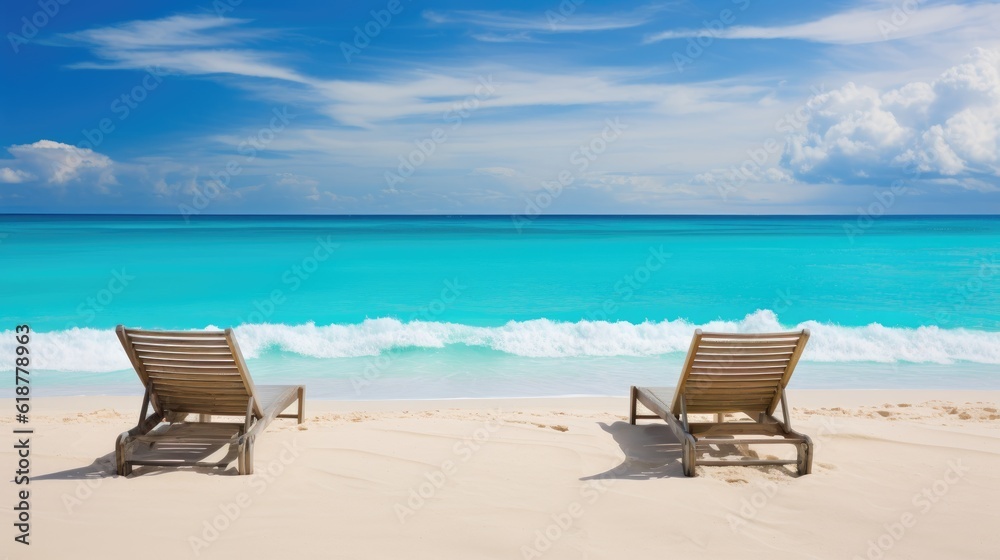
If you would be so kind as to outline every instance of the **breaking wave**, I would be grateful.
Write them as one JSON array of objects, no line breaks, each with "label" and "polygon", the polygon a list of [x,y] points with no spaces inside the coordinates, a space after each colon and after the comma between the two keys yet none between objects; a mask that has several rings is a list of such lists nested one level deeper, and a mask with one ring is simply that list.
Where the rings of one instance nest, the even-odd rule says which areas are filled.
[{"label": "breaking wave", "polygon": [[[523,357],[648,356],[687,352],[693,330],[732,332],[762,332],[808,328],[812,335],[801,360],[817,362],[903,362],[947,364],[959,361],[1000,365],[1000,333],[960,329],[942,329],[933,325],[916,328],[885,327],[876,323],[854,328],[810,321],[792,325],[780,324],[774,311],[759,310],[738,321],[716,321],[696,325],[683,319],[640,323],[592,321],[560,322],[545,319],[511,322],[501,326],[482,327],[450,323],[416,321],[404,322],[391,318],[370,319],[358,324],[318,326],[312,323],[297,325],[271,324],[245,324],[235,328],[239,343],[246,358],[256,358],[275,350],[315,358],[337,358],[371,356],[394,350],[413,348],[443,348],[454,345],[484,348]],[[106,372],[126,369],[130,366],[113,330],[75,328],[70,330],[34,333],[31,343],[32,368],[45,370],[91,372]],[[5,330],[0,346],[0,355],[14,355],[14,332]],[[6,372],[13,369],[12,361],[6,361]]]}]

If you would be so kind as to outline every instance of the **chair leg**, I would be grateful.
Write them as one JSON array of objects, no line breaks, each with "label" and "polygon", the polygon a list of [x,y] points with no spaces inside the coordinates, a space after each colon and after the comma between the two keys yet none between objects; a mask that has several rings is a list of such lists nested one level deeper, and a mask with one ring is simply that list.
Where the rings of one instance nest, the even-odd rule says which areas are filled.
[{"label": "chair leg", "polygon": [[637,388],[633,385],[630,390],[630,411],[629,422],[632,426],[636,424],[637,402]]},{"label": "chair leg", "polygon": [[682,462],[684,475],[688,477],[695,477],[696,457],[696,449],[686,438],[682,443],[683,453]]},{"label": "chair leg", "polygon": [[253,439],[251,438],[246,441],[244,460],[244,470],[242,474],[248,475],[252,475],[254,470],[253,459]]},{"label": "chair leg", "polygon": [[298,389],[298,414],[297,423],[301,425],[304,421],[304,403],[305,387],[301,385]]},{"label": "chair leg", "polygon": [[121,476],[127,476],[131,471],[131,467],[129,463],[126,459],[126,450],[125,445],[128,435],[127,433],[123,433],[117,437],[115,448],[115,453],[116,473]]},{"label": "chair leg", "polygon": [[811,474],[812,470],[813,454],[813,445],[810,438],[806,437],[804,442],[800,443],[798,446],[798,458],[797,471],[799,475]]}]

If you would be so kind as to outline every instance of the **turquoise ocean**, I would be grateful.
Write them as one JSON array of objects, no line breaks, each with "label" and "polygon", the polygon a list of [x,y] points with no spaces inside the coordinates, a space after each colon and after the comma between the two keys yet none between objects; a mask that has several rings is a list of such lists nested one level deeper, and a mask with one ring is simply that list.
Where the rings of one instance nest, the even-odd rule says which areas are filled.
[{"label": "turquoise ocean", "polygon": [[1000,389],[1000,217],[883,216],[773,217],[636,217],[549,216],[431,217],[10,216],[0,216],[0,358],[0,370],[13,371],[16,325],[30,325],[34,396],[140,394],[141,388],[112,330],[117,324],[154,329],[234,329],[255,380],[261,383],[305,383],[312,397],[359,400],[377,399],[589,395],[624,395],[630,384],[672,385],[695,329],[748,332],[809,328],[813,334],[791,385],[796,388],[939,388]]}]

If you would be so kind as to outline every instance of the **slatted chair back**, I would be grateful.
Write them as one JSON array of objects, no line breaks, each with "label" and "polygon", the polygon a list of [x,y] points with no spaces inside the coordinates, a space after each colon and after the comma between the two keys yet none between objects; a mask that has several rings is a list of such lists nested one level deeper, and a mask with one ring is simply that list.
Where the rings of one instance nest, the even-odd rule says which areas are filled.
[{"label": "slatted chair back", "polygon": [[743,412],[755,419],[760,413],[773,414],[809,337],[809,330],[770,334],[707,333],[698,329],[693,339],[670,407],[676,416],[682,413],[682,395],[687,414]]},{"label": "slatted chair back", "polygon": [[[155,410],[164,416],[173,412],[212,415],[228,415],[243,416],[247,415],[248,403],[255,393],[253,382],[231,329],[213,332],[181,331],[152,331],[129,329],[120,326],[115,330],[134,368],[146,387]],[[259,419],[263,416],[257,399],[253,399],[253,415]]]}]

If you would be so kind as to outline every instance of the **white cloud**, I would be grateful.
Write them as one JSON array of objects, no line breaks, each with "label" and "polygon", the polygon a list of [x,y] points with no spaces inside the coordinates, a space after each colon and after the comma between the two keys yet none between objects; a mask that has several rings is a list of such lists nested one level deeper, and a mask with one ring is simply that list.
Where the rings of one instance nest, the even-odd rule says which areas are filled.
[{"label": "white cloud", "polygon": [[[256,78],[272,78],[288,86],[262,90],[258,79],[245,86],[278,97],[283,95],[318,106],[318,111],[340,123],[363,128],[395,120],[416,117],[443,117],[448,123],[464,119],[470,111],[485,107],[497,108],[613,104],[646,105],[658,112],[679,114],[719,110],[730,99],[763,91],[753,86],[656,84],[639,83],[648,77],[643,70],[631,72],[593,69],[585,73],[526,71],[504,66],[470,68],[466,65],[388,74],[361,80],[331,80],[307,75],[276,63],[277,54],[240,47],[250,32],[239,27],[245,20],[220,20],[203,16],[176,16],[158,20],[133,22],[70,34],[65,37],[88,46],[103,61],[77,64],[75,68],[108,69],[161,67],[165,71],[195,75],[228,74]],[[524,17],[498,16],[491,12],[455,12],[498,27],[513,26]],[[656,9],[647,7],[629,16],[610,16],[606,25],[624,25],[623,21],[638,21]],[[575,13],[571,19],[581,28],[600,27],[583,16]],[[455,14],[431,16],[436,21],[451,21]],[[493,84],[493,75],[502,76],[502,83]]]},{"label": "white cloud", "polygon": [[927,36],[947,32],[967,32],[972,29],[994,33],[1000,23],[1000,6],[990,3],[970,5],[949,4],[921,7],[918,2],[896,2],[875,8],[856,9],[828,16],[817,20],[791,25],[765,27],[736,25],[719,30],[695,29],[669,30],[648,36],[643,42],[650,43],[679,38],[695,38],[706,35],[722,39],[790,39],[821,43],[850,45]]},{"label": "white cloud", "polygon": [[[36,179],[47,185],[62,185],[83,180],[91,180],[101,191],[106,191],[106,185],[116,184],[112,160],[106,156],[89,149],[85,149],[49,140],[40,140],[35,143],[9,146],[8,151],[15,157],[13,161],[1,162],[11,165],[0,170],[0,176],[4,182],[23,182]],[[13,178],[20,180],[9,180]]]},{"label": "white cloud", "polygon": [[571,9],[558,5],[549,10],[530,13],[468,10],[459,10],[448,12],[424,11],[423,15],[426,20],[439,25],[450,24],[482,27],[490,29],[552,33],[568,33],[601,31],[632,28],[648,23],[653,15],[662,8],[655,6],[647,6],[628,13],[599,15],[580,13],[578,6],[565,2]]},{"label": "white cloud", "polygon": [[24,171],[7,167],[0,168],[0,182],[5,183],[20,183],[35,179],[33,175]]},{"label": "white cloud", "polygon": [[535,42],[539,41],[527,32],[516,32],[512,33],[478,33],[470,35],[475,39],[482,42],[493,43],[529,42]]},{"label": "white cloud", "polygon": [[104,61],[78,63],[71,67],[81,69],[140,69],[150,67],[158,67],[170,72],[189,74],[231,74],[304,83],[307,79],[294,71],[283,67],[275,62],[278,57],[273,54],[236,47],[252,39],[258,39],[269,34],[268,30],[239,28],[249,20],[221,18],[210,16],[173,16],[157,20],[137,21],[64,35],[68,40],[89,46]]},{"label": "white cloud", "polygon": [[507,177],[509,178],[522,176],[523,175],[514,169],[507,167],[498,166],[494,167],[486,167],[473,169],[472,175],[485,175],[501,177]]},{"label": "white cloud", "polygon": [[710,112],[764,92],[760,87],[717,84],[652,84],[634,82],[640,76],[621,71],[616,72],[594,69],[586,74],[524,71],[510,68],[495,67],[480,73],[478,78],[467,69],[447,69],[432,73],[424,72],[365,81],[331,81],[316,86],[328,102],[324,111],[339,122],[360,127],[416,116],[442,117],[445,122],[451,123],[474,111],[505,108],[621,104],[634,107],[641,106],[660,114],[684,114]]},{"label": "white cloud", "polygon": [[1000,177],[1000,51],[975,49],[965,62],[949,69],[933,82],[913,82],[886,92],[850,83],[837,90],[815,96],[809,101],[810,117],[804,133],[791,136],[783,162],[800,178],[849,181],[853,179],[902,174],[905,165],[911,170],[936,176],[976,179],[967,181],[967,187],[982,191],[983,179]]}]

